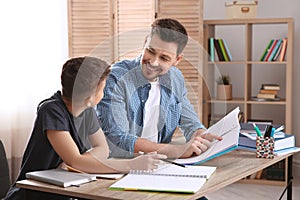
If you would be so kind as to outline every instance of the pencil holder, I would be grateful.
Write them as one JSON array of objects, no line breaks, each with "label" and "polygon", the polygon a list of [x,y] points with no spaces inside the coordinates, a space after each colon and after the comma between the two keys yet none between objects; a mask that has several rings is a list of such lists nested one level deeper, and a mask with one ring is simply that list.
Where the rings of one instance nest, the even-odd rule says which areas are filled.
[{"label": "pencil holder", "polygon": [[256,140],[256,157],[259,158],[267,158],[271,159],[274,158],[274,138],[272,137],[257,137]]}]

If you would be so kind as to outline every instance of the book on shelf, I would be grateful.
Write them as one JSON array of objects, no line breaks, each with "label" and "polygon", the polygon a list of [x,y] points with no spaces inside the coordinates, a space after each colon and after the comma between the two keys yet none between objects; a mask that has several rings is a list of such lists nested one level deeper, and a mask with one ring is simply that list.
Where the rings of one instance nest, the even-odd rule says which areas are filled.
[{"label": "book on shelf", "polygon": [[260,61],[284,61],[285,53],[286,55],[287,43],[287,38],[283,38],[285,39],[271,39],[263,52],[262,57],[261,55]]},{"label": "book on shelf", "polygon": [[274,39],[271,39],[268,44],[263,53],[260,59],[260,61],[264,61],[266,56],[268,53],[271,46],[274,41]]},{"label": "book on shelf", "polygon": [[271,56],[272,52],[274,49],[278,40],[276,39],[274,39],[271,46],[270,47],[266,56],[265,57],[264,61],[268,61],[270,56]]},{"label": "book on shelf", "polygon": [[224,61],[229,61],[229,60],[225,47],[222,39],[220,38],[219,37],[218,42],[219,43],[221,50],[222,54],[224,58]]},{"label": "book on shelf", "polygon": [[282,44],[282,46],[281,51],[279,56],[278,61],[284,61],[286,53],[287,46],[288,38],[284,38]]},{"label": "book on shelf", "polygon": [[212,38],[209,38],[208,48],[208,52],[210,56],[210,59],[213,63],[215,60],[215,51],[214,42],[214,38],[210,37]]},{"label": "book on shelf", "polygon": [[87,174],[83,174],[74,172],[70,172],[62,169],[51,169],[47,170],[35,171],[26,173],[26,178],[48,183],[63,187],[76,186],[86,183],[96,180],[96,176],[95,175]]},{"label": "book on shelf", "polygon": [[279,47],[282,41],[282,39],[277,39],[273,50],[272,50],[270,55],[268,59],[268,61],[273,61],[273,59],[275,55],[278,50]]},{"label": "book on shelf", "polygon": [[209,166],[189,166],[181,167],[176,165],[170,164],[160,166],[157,170],[151,171],[146,171],[132,170],[124,177],[110,186],[109,189],[112,190],[133,190],[161,192],[190,193],[196,193],[206,182],[212,175],[215,171],[217,167]]},{"label": "book on shelf", "polygon": [[224,39],[220,38],[214,38],[212,37],[208,39],[208,53],[210,56],[210,61],[212,61],[212,62],[216,60],[217,57],[219,61],[230,61],[232,60],[232,56],[230,52],[227,44]]},{"label": "book on shelf", "polygon": [[220,45],[218,41],[218,39],[214,39],[214,44],[218,57],[219,61],[225,61],[225,59],[222,52]]},{"label": "book on shelf", "polygon": [[279,56],[281,52],[283,43],[283,40],[281,40],[281,42],[272,60],[273,61],[279,61]]},{"label": "book on shelf", "polygon": [[281,99],[277,96],[278,94],[278,90],[279,92],[280,86],[277,84],[262,84],[260,89],[259,92],[256,97],[252,97],[252,100],[259,101],[270,101],[268,100],[274,101],[278,101]]},{"label": "book on shelf", "polygon": [[261,89],[259,92],[259,93],[264,94],[273,94],[277,95],[278,94],[278,90],[273,90]]},{"label": "book on shelf", "polygon": [[183,164],[198,164],[202,163],[219,156],[229,152],[237,148],[238,146],[238,142],[239,136],[240,126],[238,118],[240,111],[239,107],[238,107],[229,113],[216,123],[209,127],[206,131],[207,132],[213,133],[223,137],[221,138],[224,138],[220,141],[216,141],[203,153],[198,156],[194,156],[189,158],[185,158],[177,159],[174,161]]},{"label": "book on shelf", "polygon": [[228,56],[229,61],[232,61],[232,56],[227,44],[228,43],[224,40],[226,39],[222,39],[226,52]]},{"label": "book on shelf", "polygon": [[278,96],[275,94],[270,94],[262,93],[258,93],[257,96],[257,98],[274,99]]},{"label": "book on shelf", "polygon": [[278,90],[276,91],[280,90],[280,86],[277,84],[276,84],[265,83],[261,85],[261,89],[264,90]]}]

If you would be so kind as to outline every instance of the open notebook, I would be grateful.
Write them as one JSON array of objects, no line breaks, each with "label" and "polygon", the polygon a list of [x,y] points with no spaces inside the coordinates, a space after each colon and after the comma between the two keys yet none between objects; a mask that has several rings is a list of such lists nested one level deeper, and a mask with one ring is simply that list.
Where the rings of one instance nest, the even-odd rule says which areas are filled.
[{"label": "open notebook", "polygon": [[132,171],[124,177],[110,186],[109,189],[112,190],[130,190],[153,191],[166,192],[189,193],[196,193],[200,189],[216,170],[216,167],[206,166],[190,166],[182,167],[175,165],[167,164],[162,166],[158,169],[152,172],[144,171]]},{"label": "open notebook", "polygon": [[235,149],[238,147],[239,134],[240,130],[240,125],[238,120],[239,108],[239,106],[232,111],[215,124],[213,126],[209,127],[207,131],[205,132],[210,132],[216,134],[217,134],[223,137],[223,141],[215,141],[211,147],[205,152],[198,156],[182,159],[176,159],[175,162],[183,164],[199,164],[226,153]]}]

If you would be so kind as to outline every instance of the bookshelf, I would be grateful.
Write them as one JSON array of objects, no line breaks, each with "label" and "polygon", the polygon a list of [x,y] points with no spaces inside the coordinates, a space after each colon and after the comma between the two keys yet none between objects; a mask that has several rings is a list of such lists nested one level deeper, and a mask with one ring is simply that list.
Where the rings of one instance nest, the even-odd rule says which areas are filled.
[{"label": "bookshelf", "polygon": [[[238,105],[243,113],[243,123],[256,118],[257,114],[270,109],[276,113],[270,117],[260,116],[263,119],[273,120],[274,115],[281,115],[280,120],[276,119],[273,123],[285,124],[285,133],[292,134],[292,80],[293,52],[294,22],[293,18],[255,18],[253,19],[232,19],[210,20],[204,20],[204,48],[208,53],[209,47],[209,38],[223,38],[222,32],[217,30],[232,29],[235,33],[241,35],[242,41],[237,42],[235,38],[229,38],[227,33],[226,43],[232,54],[232,48],[239,48],[240,50],[237,55],[232,55],[232,61],[211,61],[209,55],[204,59],[203,76],[203,111],[202,120],[205,125],[209,126]],[[284,61],[260,61],[261,56],[266,47],[268,42],[276,37],[275,33],[268,31],[264,34],[265,40],[262,48],[258,49],[257,39],[261,39],[257,35],[256,31],[265,26],[279,28],[285,33],[280,38],[288,38],[288,44]],[[281,74],[281,80],[280,84],[281,88],[280,100],[276,101],[256,101],[251,98],[257,95],[258,89],[258,85],[264,83],[261,79],[260,69],[266,70],[269,75],[277,72]],[[220,100],[216,99],[216,78],[223,74],[225,70],[228,76],[232,76],[233,96],[231,100]],[[268,183],[273,184],[284,184],[288,178],[285,172],[285,181],[253,180],[246,182],[259,182],[264,184]],[[287,166],[287,161],[286,161],[285,170]]]}]

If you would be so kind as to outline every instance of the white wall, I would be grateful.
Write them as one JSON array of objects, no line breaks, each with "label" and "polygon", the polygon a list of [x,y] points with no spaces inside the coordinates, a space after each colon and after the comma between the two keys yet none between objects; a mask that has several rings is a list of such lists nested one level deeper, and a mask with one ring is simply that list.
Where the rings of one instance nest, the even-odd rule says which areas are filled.
[{"label": "white wall", "polygon": [[[300,91],[297,86],[300,85],[300,80],[298,77],[300,74],[300,68],[298,67],[300,64],[300,42],[300,11],[299,13],[300,4],[300,0],[288,0],[284,1],[280,0],[258,0],[257,14],[257,18],[278,18],[293,17],[295,22],[294,39],[294,56],[293,79],[293,120],[292,130],[296,137],[297,146],[300,146],[300,125],[299,121],[300,117]],[[270,34],[274,37],[284,37],[285,34],[281,27],[275,27],[273,30],[268,27],[260,27],[255,30],[254,40],[256,41],[253,56],[259,57],[270,39]],[[231,2],[233,1],[217,0],[204,0],[204,19],[221,19],[226,18],[225,11],[225,2]],[[254,77],[259,80],[264,77],[268,81],[274,80],[282,85],[284,85],[282,70],[275,70],[270,73],[270,70],[264,72],[262,67],[260,70],[263,71]],[[242,32],[234,29],[230,31],[218,29],[218,34],[222,34],[222,37],[227,39],[234,38],[232,42],[243,41],[241,37]],[[298,153],[294,158],[295,173],[300,172],[300,156]],[[232,54],[238,57],[242,52],[238,49],[231,48]],[[255,94],[258,90],[260,82],[258,85],[253,84],[252,94]],[[271,116],[275,116],[275,119],[280,120],[280,116],[272,114],[273,110],[268,110]],[[240,74],[234,74],[233,77],[240,77]],[[235,89],[240,90],[237,85]],[[238,96],[239,91],[235,91]],[[280,92],[284,93],[284,89]],[[241,73],[238,70],[237,73]]]},{"label": "white wall", "polygon": [[[1,27],[0,38],[0,53],[1,57],[0,68],[0,89],[1,93],[0,106],[0,138],[3,142],[9,159],[19,159],[22,155],[30,133],[34,121],[37,104],[42,100],[49,97],[56,91],[61,89],[60,82],[60,76],[62,65],[68,57],[67,10],[67,0],[10,0],[10,1],[0,1],[0,23]],[[11,166],[17,168],[20,166]]]}]

